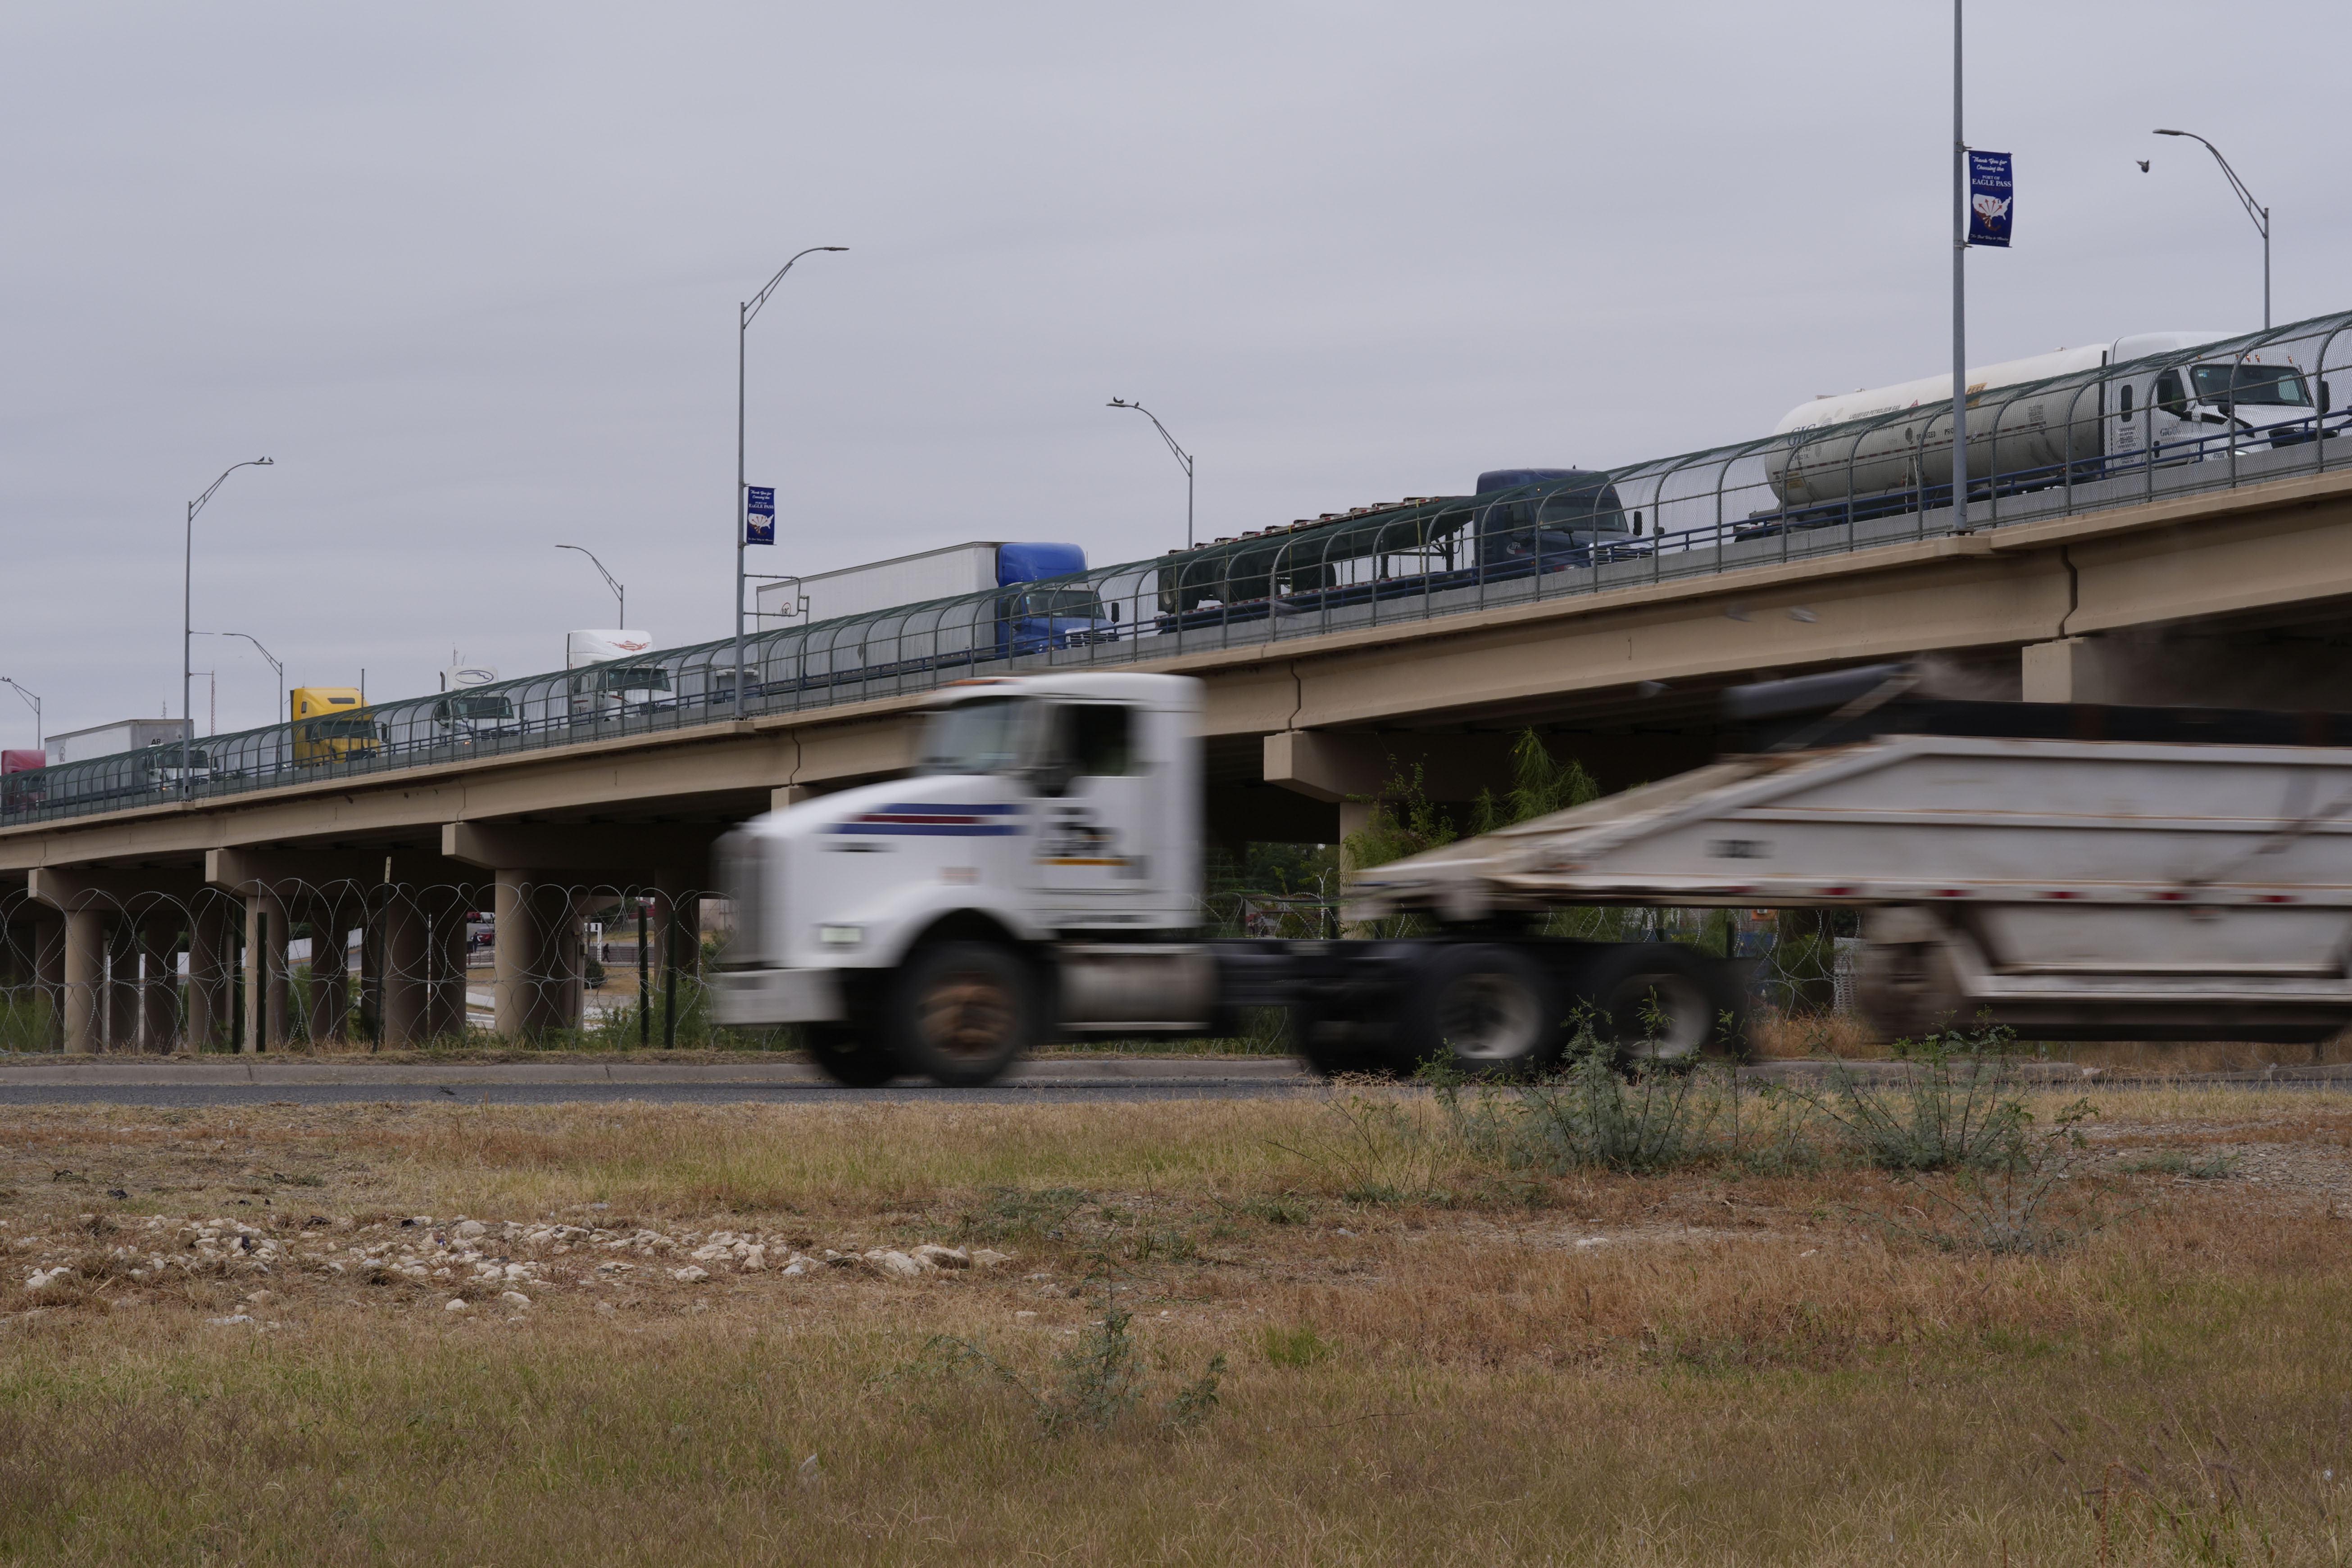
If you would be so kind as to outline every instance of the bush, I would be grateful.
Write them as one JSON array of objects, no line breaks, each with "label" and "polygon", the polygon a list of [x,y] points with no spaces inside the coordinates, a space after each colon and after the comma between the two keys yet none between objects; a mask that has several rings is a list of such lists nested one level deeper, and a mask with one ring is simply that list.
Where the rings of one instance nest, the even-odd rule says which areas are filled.
[{"label": "bush", "polygon": [[1832,1068],[1826,1094],[1796,1088],[1786,1090],[1835,1126],[1866,1163],[1894,1172],[2007,1168],[2020,1159],[2032,1118],[2019,1094],[2011,1030],[1986,1023],[1970,1034],[1949,1028],[1923,1041],[1898,1040],[1894,1052],[1905,1064],[1902,1082],[1892,1092],[1864,1082],[1843,1062]]},{"label": "bush", "polygon": [[1725,1074],[1682,1070],[1671,1065],[1640,1061],[1621,1071],[1616,1046],[1598,1039],[1589,1017],[1580,1017],[1561,1072],[1550,1079],[1480,1091],[1474,1102],[1465,1103],[1462,1080],[1440,1068],[1424,1070],[1469,1153],[1512,1170],[1534,1170],[1555,1175],[1587,1168],[1637,1173],[1674,1168],[1717,1152],[1712,1130],[1738,1089]]}]

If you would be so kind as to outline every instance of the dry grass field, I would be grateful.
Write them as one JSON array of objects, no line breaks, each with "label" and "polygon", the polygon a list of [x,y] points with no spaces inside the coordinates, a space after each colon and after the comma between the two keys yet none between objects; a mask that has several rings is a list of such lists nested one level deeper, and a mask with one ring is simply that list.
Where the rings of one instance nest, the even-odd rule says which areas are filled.
[{"label": "dry grass field", "polygon": [[1945,1222],[2000,1190],[1946,1172],[1906,1178],[1856,1160],[1819,1126],[1647,1174],[1511,1163],[1465,1138],[1428,1095],[1372,1089],[1293,1100],[1067,1106],[266,1108],[247,1112],[16,1108],[0,1124],[0,1561],[14,1563],[2319,1563],[2352,1556],[2352,1096],[2188,1089],[2108,1092],[2017,1247]]}]

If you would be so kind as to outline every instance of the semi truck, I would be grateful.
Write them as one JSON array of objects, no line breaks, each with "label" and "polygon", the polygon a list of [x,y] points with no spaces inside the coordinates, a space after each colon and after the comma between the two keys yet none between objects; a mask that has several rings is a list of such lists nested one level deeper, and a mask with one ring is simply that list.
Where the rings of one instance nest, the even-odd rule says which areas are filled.
[{"label": "semi truck", "polygon": [[623,715],[633,706],[645,709],[664,702],[671,690],[669,672],[657,663],[644,661],[641,657],[656,645],[653,633],[629,629],[583,629],[566,634],[566,664],[569,709],[574,720],[594,721]]},{"label": "semi truck", "polygon": [[[2197,360],[2194,350],[2241,334],[2185,331],[2144,333],[1967,370],[1970,496],[2095,479],[2119,468],[2281,448],[2315,438],[2330,409],[2327,385],[2314,388],[2294,355],[2275,349]],[[1783,416],[1772,433],[1791,438],[1766,457],[1766,476],[1779,507],[1752,515],[1741,536],[1951,504],[1953,382],[1948,373],[1889,386],[1817,397]],[[1885,420],[1862,435],[1810,437],[1852,421]],[[2062,377],[2078,378],[2045,392],[2011,392]],[[2090,380],[2109,365],[2126,368]]]},{"label": "semi truck", "polygon": [[[759,677],[768,682],[825,679],[920,663],[1009,657],[1118,639],[1119,613],[1077,575],[1087,569],[1081,546],[1056,542],[971,542],[875,563],[769,583],[755,595],[762,629],[796,620],[812,625],[901,609],[908,613],[845,628],[845,637],[819,647],[798,647]],[[967,596],[1000,591],[974,605]],[[943,611],[927,608],[949,601]]]},{"label": "semi truck", "polygon": [[1122,673],[981,679],[946,692],[924,728],[916,773],[757,817],[720,841],[718,871],[735,927],[714,977],[719,1019],[730,1025],[802,1025],[816,1061],[839,1082],[872,1085],[907,1073],[957,1086],[992,1082],[1028,1047],[1060,1037],[1220,1036],[1249,1007],[1286,1008],[1299,1054],[1326,1073],[1446,1060],[1471,1073],[1538,1071],[1559,1056],[1577,1017],[1625,1054],[1675,1060],[1738,1039],[1748,987],[1740,963],[1676,942],[1584,942],[1544,935],[1550,915],[1577,906],[1860,907],[1864,912],[1864,1004],[1880,1027],[1905,1034],[1986,1013],[2033,1037],[2318,1039],[2352,1023],[2352,718],[1956,700],[1925,698],[1918,671],[1895,666],[1742,689],[1726,706],[1752,749],[1682,775],[1368,871],[1352,883],[1344,918],[1423,934],[1331,940],[1202,939],[1199,688],[1187,678]]}]

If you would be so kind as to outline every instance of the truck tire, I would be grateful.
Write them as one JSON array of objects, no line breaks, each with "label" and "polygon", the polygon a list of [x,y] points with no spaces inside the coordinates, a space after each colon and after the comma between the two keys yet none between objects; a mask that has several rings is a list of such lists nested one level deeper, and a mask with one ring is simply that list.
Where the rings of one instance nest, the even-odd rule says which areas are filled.
[{"label": "truck tire", "polygon": [[1559,1051],[1561,1006],[1552,978],[1529,956],[1508,944],[1449,942],[1433,946],[1423,960],[1402,1010],[1395,1066],[1407,1073],[1432,1059],[1472,1076],[1497,1077],[1538,1072],[1550,1066]]},{"label": "truck tire", "polygon": [[884,1039],[905,1069],[926,1075],[945,1087],[980,1087],[996,1080],[1037,1037],[1039,1012],[1035,983],[1027,964],[1009,949],[983,942],[950,942],[918,950],[888,989],[884,1005]]},{"label": "truck tire", "polygon": [[1692,1064],[1730,1017],[1729,1045],[1739,1040],[1745,1011],[1729,966],[1675,942],[1624,943],[1609,952],[1588,970],[1578,988],[1597,1037],[1613,1047],[1622,1061]]},{"label": "truck tire", "polygon": [[807,1025],[807,1050],[814,1063],[834,1082],[844,1087],[866,1089],[880,1087],[899,1075],[899,1065],[890,1052],[855,1030],[842,1025]]}]

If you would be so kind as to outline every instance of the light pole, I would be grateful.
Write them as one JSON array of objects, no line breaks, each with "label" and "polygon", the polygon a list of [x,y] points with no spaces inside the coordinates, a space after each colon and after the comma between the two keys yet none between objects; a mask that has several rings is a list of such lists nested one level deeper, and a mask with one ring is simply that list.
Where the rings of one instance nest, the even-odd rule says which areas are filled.
[{"label": "light pole", "polygon": [[35,713],[37,729],[36,737],[37,749],[45,750],[42,724],[41,699],[10,678],[0,677],[0,683],[9,684],[21,698],[30,704]]},{"label": "light pole", "polygon": [[277,689],[273,697],[273,723],[279,721],[279,713],[283,700],[285,685],[282,662],[278,660],[256,638],[249,634],[239,632],[209,632],[196,635],[206,635],[239,637],[251,643],[273,668],[277,680]]},{"label": "light pole", "polygon": [[2202,136],[2179,130],[2158,129],[2155,134],[2197,140],[2211,153],[2262,237],[2263,248],[2263,329],[2268,331],[2272,322],[2271,250],[2270,212],[2268,208],[2260,205],[2218,149]]},{"label": "light pole", "polygon": [[1158,418],[1139,403],[1115,397],[1106,405],[1117,408],[1126,408],[1144,413],[1151,421],[1172,454],[1176,457],[1187,477],[1187,550],[1192,548],[1194,529],[1193,516],[1194,465],[1192,457],[1182,449]]},{"label": "light pole", "polygon": [[614,579],[593,554],[583,547],[560,543],[557,549],[574,551],[586,556],[604,577],[609,586],[615,594],[618,605],[616,613],[619,617],[616,626],[625,630],[626,626],[625,586]]},{"label": "light pole", "polygon": [[233,472],[245,466],[274,466],[273,460],[266,456],[230,466],[202,494],[188,503],[186,511],[184,569],[184,642],[182,782],[184,793],[188,787],[192,775],[188,753],[191,738],[190,689],[192,683],[192,601],[193,524],[195,517]]},{"label": "light pole", "polygon": [[[1968,151],[1963,133],[1963,76],[1962,29],[1964,0],[1954,0],[1953,110],[1954,237],[1952,294],[1953,380],[1952,406],[1953,471],[1952,483],[1953,528],[1956,532],[1968,531],[1968,485],[1965,299],[1965,263],[1968,243]],[[1923,492],[1921,502],[1923,527],[1926,500]]]},{"label": "light pole", "polygon": [[748,327],[774,290],[802,256],[818,252],[845,252],[848,247],[812,247],[793,255],[751,300],[739,303],[739,362],[738,472],[735,489],[732,526],[734,531],[736,564],[734,600],[734,667],[733,710],[739,720],[744,712],[745,668],[745,618],[744,601],[746,531],[745,409],[745,370]]}]

